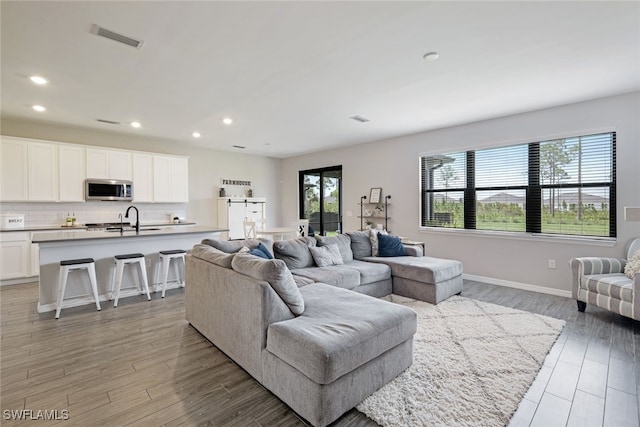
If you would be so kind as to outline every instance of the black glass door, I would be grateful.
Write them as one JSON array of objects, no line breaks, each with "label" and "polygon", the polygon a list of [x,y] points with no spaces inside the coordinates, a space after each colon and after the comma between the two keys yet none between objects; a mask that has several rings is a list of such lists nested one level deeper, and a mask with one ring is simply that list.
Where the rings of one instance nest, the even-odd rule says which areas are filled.
[{"label": "black glass door", "polygon": [[326,168],[303,171],[299,172],[299,182],[300,218],[309,219],[310,228],[317,234],[326,235],[334,235],[340,233],[342,229],[341,186],[341,178],[342,166],[334,166]]}]

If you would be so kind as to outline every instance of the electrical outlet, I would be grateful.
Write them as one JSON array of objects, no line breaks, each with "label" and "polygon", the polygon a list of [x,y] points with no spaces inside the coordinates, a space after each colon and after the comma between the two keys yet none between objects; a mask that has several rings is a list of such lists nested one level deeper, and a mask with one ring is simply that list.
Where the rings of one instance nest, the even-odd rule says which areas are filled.
[{"label": "electrical outlet", "polygon": [[548,268],[551,269],[556,269],[556,260],[554,259],[549,259],[548,262]]}]

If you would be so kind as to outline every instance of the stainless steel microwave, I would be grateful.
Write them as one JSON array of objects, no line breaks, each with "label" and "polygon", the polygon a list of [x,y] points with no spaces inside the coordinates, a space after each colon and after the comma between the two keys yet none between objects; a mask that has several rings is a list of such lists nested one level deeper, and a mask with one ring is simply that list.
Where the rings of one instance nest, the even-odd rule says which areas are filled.
[{"label": "stainless steel microwave", "polygon": [[131,181],[121,180],[89,179],[85,179],[85,200],[90,201],[98,200],[103,201],[133,201],[133,190]]}]

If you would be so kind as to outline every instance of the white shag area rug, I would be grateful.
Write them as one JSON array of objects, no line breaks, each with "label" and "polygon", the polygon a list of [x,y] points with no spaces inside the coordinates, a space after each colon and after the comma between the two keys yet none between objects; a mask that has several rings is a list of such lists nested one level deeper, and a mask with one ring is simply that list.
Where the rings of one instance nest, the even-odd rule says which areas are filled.
[{"label": "white shag area rug", "polygon": [[386,300],[411,307],[418,313],[418,328],[414,337],[413,364],[403,373],[359,404],[356,408],[381,425],[387,427],[412,426],[472,426],[485,427],[506,426],[539,371],[547,354],[566,323],[562,320],[457,296],[435,305],[391,294]]}]

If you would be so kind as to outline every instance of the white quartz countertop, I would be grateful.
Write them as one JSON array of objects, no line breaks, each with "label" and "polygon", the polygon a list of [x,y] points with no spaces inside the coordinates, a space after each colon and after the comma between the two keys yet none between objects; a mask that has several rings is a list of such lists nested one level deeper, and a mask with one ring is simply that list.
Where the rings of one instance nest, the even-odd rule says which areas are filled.
[{"label": "white quartz countertop", "polygon": [[63,232],[58,231],[50,233],[44,232],[34,234],[31,242],[41,244],[67,242],[75,242],[93,240],[116,239],[138,239],[142,237],[155,237],[185,234],[204,233],[212,233],[228,231],[227,229],[221,229],[213,226],[191,225],[161,226],[143,225],[139,232],[132,230],[127,230],[121,233],[119,230],[111,231],[66,230]]}]

